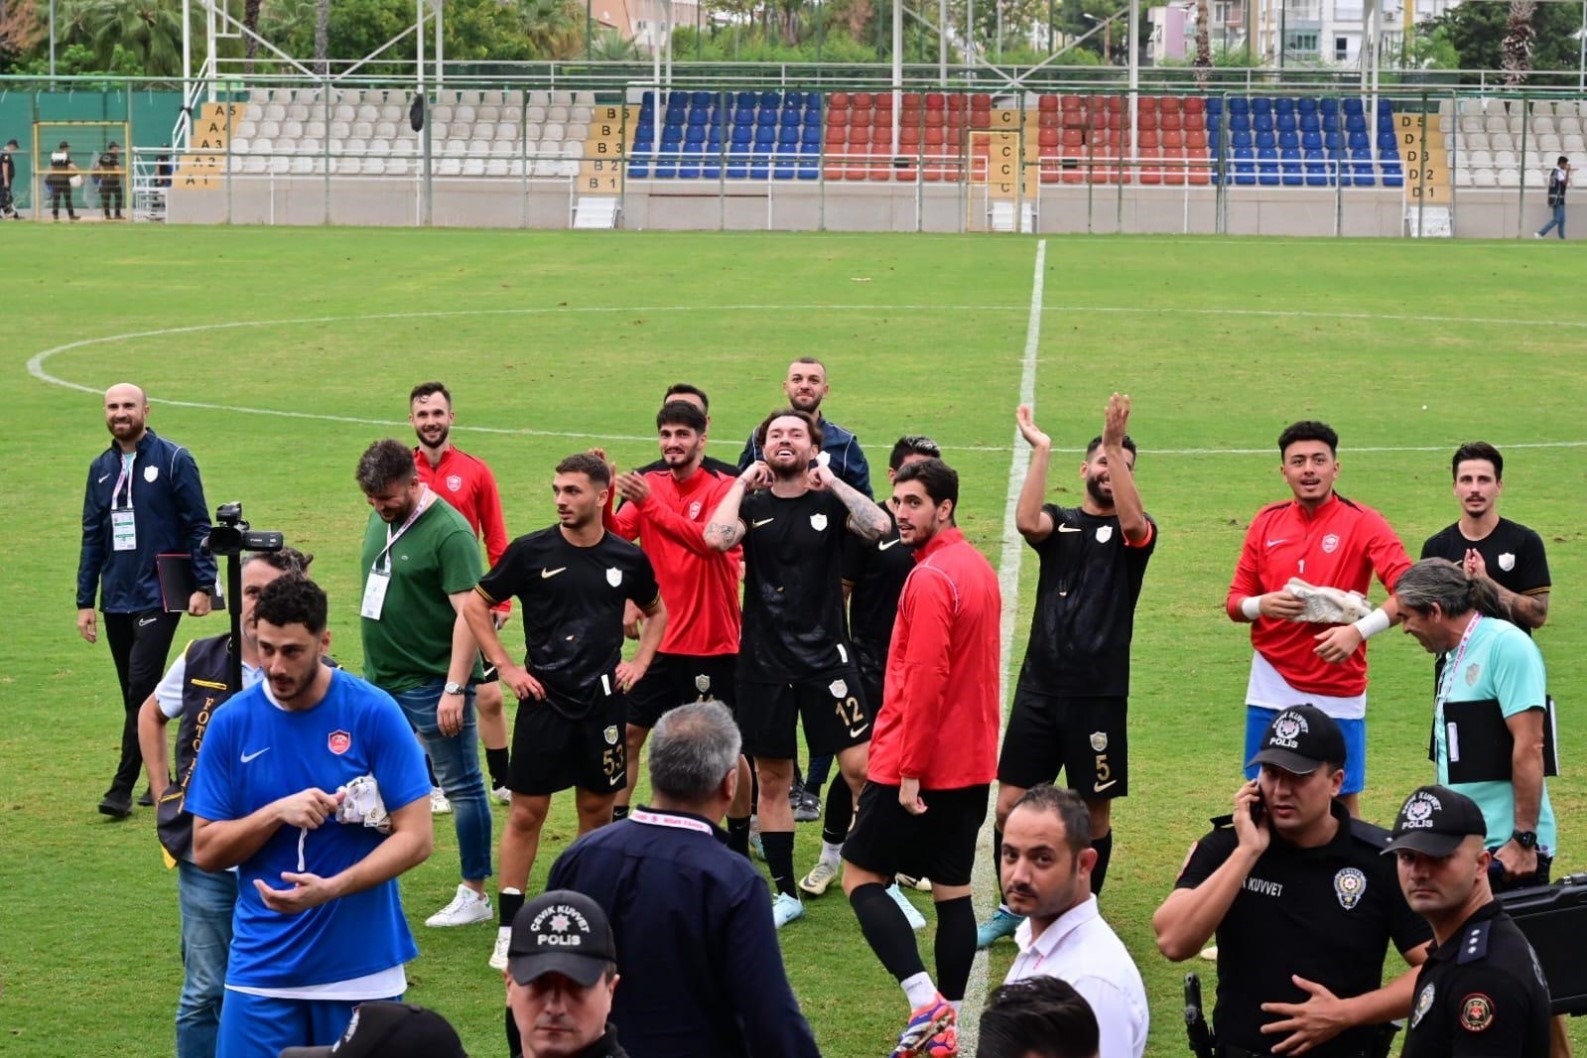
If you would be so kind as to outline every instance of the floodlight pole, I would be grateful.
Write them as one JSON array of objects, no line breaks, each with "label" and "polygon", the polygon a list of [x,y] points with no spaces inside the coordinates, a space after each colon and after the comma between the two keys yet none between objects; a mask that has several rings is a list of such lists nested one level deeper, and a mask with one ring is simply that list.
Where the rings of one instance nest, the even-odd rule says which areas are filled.
[{"label": "floodlight pole", "polygon": [[[183,107],[187,106],[189,101],[190,83],[192,73],[191,0],[182,0],[182,59],[183,81]],[[50,0],[53,12],[54,0]]]},{"label": "floodlight pole", "polygon": [[416,22],[415,26],[416,48],[416,88],[418,93],[422,95],[425,91],[425,41],[424,34],[425,12],[425,0],[416,0]]},{"label": "floodlight pole", "polygon": [[[50,0],[48,11],[49,53],[48,64],[50,77],[53,81],[56,75],[56,0]],[[51,84],[52,91],[55,85]]]},{"label": "floodlight pole", "polygon": [[444,0],[434,0],[435,16],[435,58],[434,83],[438,89],[442,87],[444,79]]},{"label": "floodlight pole", "polygon": [[891,153],[896,159],[899,149],[899,128],[901,104],[903,49],[903,22],[904,12],[902,0],[893,0],[892,51],[892,74],[891,79],[893,103],[891,121]]},{"label": "floodlight pole", "polygon": [[[948,20],[947,0],[939,0],[939,20],[938,24],[939,42],[939,84],[945,87],[948,81],[947,66],[948,44],[947,32]],[[1584,0],[1584,8],[1587,8],[1587,0]]]},{"label": "floodlight pole", "polygon": [[1139,64],[1140,52],[1138,36],[1139,24],[1139,0],[1129,0],[1129,24],[1126,37],[1129,52],[1128,73],[1130,145],[1131,156],[1138,159]]},{"label": "floodlight pole", "polygon": [[1579,91],[1587,91],[1587,0],[1583,0],[1582,25],[1579,37]]}]

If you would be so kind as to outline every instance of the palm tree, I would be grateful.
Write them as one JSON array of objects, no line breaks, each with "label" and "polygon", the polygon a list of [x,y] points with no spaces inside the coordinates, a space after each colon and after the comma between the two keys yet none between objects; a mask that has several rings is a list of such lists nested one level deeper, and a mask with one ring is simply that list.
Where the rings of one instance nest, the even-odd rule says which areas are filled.
[{"label": "palm tree", "polygon": [[1199,89],[1205,92],[1209,79],[1209,72],[1213,64],[1210,45],[1210,6],[1207,0],[1197,0],[1196,11],[1195,57],[1194,64]]},{"label": "palm tree", "polygon": [[244,35],[245,53],[244,76],[251,76],[254,71],[254,61],[257,55],[258,43],[256,36],[259,31],[260,20],[263,8],[263,0],[244,0],[243,24],[246,31]]},{"label": "palm tree", "polygon": [[329,76],[328,58],[329,46],[329,23],[330,5],[329,0],[315,0],[314,55],[317,70],[323,76]]},{"label": "palm tree", "polygon": [[1509,7],[1506,34],[1501,44],[1501,66],[1506,84],[1512,86],[1524,85],[1532,65],[1532,47],[1534,36],[1533,18],[1537,7],[1536,0],[1509,0]]},{"label": "palm tree", "polygon": [[89,48],[101,69],[109,69],[117,48],[135,59],[148,76],[180,76],[182,28],[180,0],[68,0],[57,10],[57,41],[62,44],[81,44]]},{"label": "palm tree", "polygon": [[552,60],[574,58],[583,51],[585,11],[572,0],[527,0],[521,6],[524,34],[535,58]]}]

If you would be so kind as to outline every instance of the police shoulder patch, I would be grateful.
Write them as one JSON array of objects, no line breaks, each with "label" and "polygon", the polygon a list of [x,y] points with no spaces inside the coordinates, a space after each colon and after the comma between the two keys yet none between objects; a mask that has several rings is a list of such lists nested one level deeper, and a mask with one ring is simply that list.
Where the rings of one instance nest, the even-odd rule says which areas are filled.
[{"label": "police shoulder patch", "polygon": [[1483,993],[1470,993],[1461,1000],[1460,1007],[1459,1021],[1461,1028],[1469,1032],[1478,1033],[1485,1031],[1493,1024],[1496,1018],[1496,1013],[1492,999]]},{"label": "police shoulder patch", "polygon": [[1433,1004],[1435,996],[1435,985],[1430,982],[1421,989],[1418,995],[1411,1015],[1410,1028],[1416,1028]]}]

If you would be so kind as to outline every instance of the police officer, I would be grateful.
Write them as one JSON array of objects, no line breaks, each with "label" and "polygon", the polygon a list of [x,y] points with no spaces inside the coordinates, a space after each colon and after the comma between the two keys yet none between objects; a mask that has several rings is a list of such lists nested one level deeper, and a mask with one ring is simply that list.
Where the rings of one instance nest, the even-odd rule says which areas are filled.
[{"label": "police officer", "polygon": [[1481,1056],[1485,1058],[1543,1058],[1550,1053],[1549,996],[1543,970],[1527,939],[1494,898],[1487,877],[1492,853],[1485,848],[1486,820],[1476,802],[1444,786],[1425,786],[1412,793],[1400,810],[1387,852],[1396,856],[1399,883],[1411,908],[1428,920],[1436,942],[1417,977],[1403,1058]]},{"label": "police officer", "polygon": [[72,195],[73,189],[72,180],[76,172],[71,159],[70,148],[68,141],[61,141],[56,150],[51,154],[49,170],[44,180],[46,188],[49,192],[54,221],[59,222],[61,206],[64,202],[70,221],[76,221]]},{"label": "police officer", "polygon": [[1410,1012],[1414,970],[1382,986],[1384,958],[1391,941],[1413,967],[1425,960],[1430,929],[1409,907],[1380,853],[1388,839],[1384,830],[1351,817],[1338,797],[1344,778],[1346,743],[1337,722],[1312,705],[1285,708],[1273,719],[1249,764],[1261,770],[1235,794],[1233,816],[1214,820],[1216,828],[1193,846],[1172,892],[1153,916],[1158,948],[1173,962],[1194,957],[1215,933],[1218,947],[1218,989],[1214,1020],[1220,1058],[1251,1058],[1299,1048],[1318,1058],[1387,1054],[1382,1024]]},{"label": "police officer", "polygon": [[15,207],[15,190],[16,168],[13,152],[19,148],[18,141],[10,138],[0,150],[0,219],[21,219]]},{"label": "police officer", "polygon": [[123,164],[117,142],[111,141],[96,162],[97,178],[101,204],[105,219],[121,220],[124,202],[123,185]]}]

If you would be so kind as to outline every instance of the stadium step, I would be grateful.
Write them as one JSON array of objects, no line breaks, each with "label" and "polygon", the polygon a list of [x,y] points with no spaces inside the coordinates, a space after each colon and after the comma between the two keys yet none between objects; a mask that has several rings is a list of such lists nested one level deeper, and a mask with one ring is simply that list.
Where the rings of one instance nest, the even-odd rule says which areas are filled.
[{"label": "stadium step", "polygon": [[1395,127],[1405,167],[1404,192],[1407,205],[1418,204],[1448,206],[1451,202],[1451,173],[1447,147],[1435,113],[1409,113],[1401,111],[1394,115]]},{"label": "stadium step", "polygon": [[573,227],[577,229],[589,230],[596,229],[612,229],[616,227],[619,214],[619,199],[614,196],[598,196],[581,194],[576,202]]},{"label": "stadium step", "polygon": [[179,157],[174,182],[175,187],[186,189],[209,189],[218,186],[218,179],[224,170],[226,150],[234,126],[242,117],[244,105],[239,103],[213,102],[203,104],[190,136],[189,151]]}]

